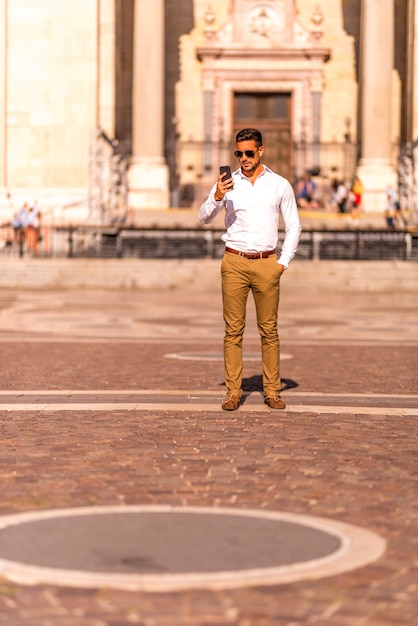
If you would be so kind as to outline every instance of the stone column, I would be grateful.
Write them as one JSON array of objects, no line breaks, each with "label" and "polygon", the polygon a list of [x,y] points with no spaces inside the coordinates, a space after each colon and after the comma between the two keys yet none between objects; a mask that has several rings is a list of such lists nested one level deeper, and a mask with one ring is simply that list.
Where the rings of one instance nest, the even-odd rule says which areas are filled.
[{"label": "stone column", "polygon": [[135,0],[134,13],[133,85],[132,122],[132,156],[128,173],[129,203],[131,210],[168,208],[169,204],[169,172],[164,156],[164,29],[164,0],[153,0],[149,2],[142,0]]},{"label": "stone column", "polygon": [[203,167],[204,172],[209,171],[211,167],[212,163],[212,156],[211,152],[212,140],[213,114],[213,91],[204,91],[204,144]]},{"label": "stone column", "polygon": [[394,65],[394,0],[363,0],[361,53],[362,67],[361,89],[362,141],[362,154],[357,174],[363,182],[364,191],[363,202],[364,210],[369,212],[385,210],[387,186],[396,184],[396,175],[391,161],[392,143],[391,113],[392,99],[392,73]]},{"label": "stone column", "polygon": [[312,78],[311,82],[312,114],[312,118],[311,122],[312,126],[312,162],[311,164],[314,169],[320,167],[320,152],[321,130],[321,112],[322,90],[322,73],[315,76],[317,77]]}]

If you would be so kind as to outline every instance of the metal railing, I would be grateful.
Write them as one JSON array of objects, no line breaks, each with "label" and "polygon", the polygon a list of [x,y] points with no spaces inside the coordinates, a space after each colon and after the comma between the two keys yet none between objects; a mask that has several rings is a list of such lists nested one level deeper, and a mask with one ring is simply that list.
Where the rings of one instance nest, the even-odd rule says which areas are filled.
[{"label": "metal railing", "polygon": [[[42,227],[42,238],[37,247],[36,255],[28,240],[17,238],[8,224],[0,227],[0,252],[1,256],[26,257],[36,256],[47,258],[89,258],[194,259],[221,258],[224,252],[224,243],[221,238],[224,229],[186,228],[177,227],[169,228],[157,227],[139,228],[83,226],[73,227]],[[345,230],[303,230],[296,258],[303,259],[366,260],[418,260],[418,230],[401,228],[396,230],[391,229]],[[279,240],[278,250],[282,246]],[[284,233],[280,233],[281,241]]]}]

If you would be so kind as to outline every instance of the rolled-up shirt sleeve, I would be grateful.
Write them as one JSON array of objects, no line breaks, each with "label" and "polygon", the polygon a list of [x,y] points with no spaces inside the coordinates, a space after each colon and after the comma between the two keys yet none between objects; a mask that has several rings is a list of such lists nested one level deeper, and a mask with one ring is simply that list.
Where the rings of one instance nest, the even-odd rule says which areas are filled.
[{"label": "rolled-up shirt sleeve", "polygon": [[294,192],[289,182],[287,181],[287,185],[280,204],[280,210],[283,220],[285,235],[278,262],[287,268],[290,262],[294,258],[298,246],[302,229],[300,222],[296,201]]}]

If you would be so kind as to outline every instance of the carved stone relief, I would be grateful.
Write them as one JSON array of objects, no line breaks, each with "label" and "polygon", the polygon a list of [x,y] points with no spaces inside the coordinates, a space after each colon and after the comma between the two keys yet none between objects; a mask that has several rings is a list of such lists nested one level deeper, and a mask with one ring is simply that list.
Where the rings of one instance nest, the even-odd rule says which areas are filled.
[{"label": "carved stone relief", "polygon": [[278,40],[284,29],[285,23],[283,14],[276,11],[270,6],[266,5],[258,5],[249,11],[246,17],[244,29],[244,37],[255,42],[262,42]]},{"label": "carved stone relief", "polygon": [[232,9],[233,35],[234,40],[247,44],[256,46],[265,45],[275,46],[292,40],[295,20],[295,11],[294,0],[266,0],[262,1],[250,0],[235,0]]}]

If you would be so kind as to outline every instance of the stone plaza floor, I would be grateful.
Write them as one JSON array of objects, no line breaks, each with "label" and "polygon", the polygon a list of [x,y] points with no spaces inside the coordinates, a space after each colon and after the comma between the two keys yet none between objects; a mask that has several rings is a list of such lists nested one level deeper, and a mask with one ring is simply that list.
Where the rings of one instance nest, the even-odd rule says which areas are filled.
[{"label": "stone plaza floor", "polygon": [[[290,279],[283,284],[280,317],[284,411],[272,411],[263,404],[259,339],[250,294],[244,346],[244,402],[237,412],[224,412],[219,408],[224,394],[222,352],[223,326],[219,288],[211,281],[206,288],[109,290],[105,289],[0,290],[0,446],[0,523],[3,516],[63,509],[114,507],[196,507],[299,515],[350,525],[372,532],[386,542],[385,553],[366,565],[327,575],[312,573],[291,581],[238,585],[232,588],[218,584],[174,590],[161,584],[158,590],[78,586],[50,582],[19,583],[9,578],[3,566],[0,531],[0,623],[9,626],[293,626],[410,626],[418,623],[418,345],[416,293],[392,290],[371,293],[355,291],[322,291],[312,284],[305,290],[293,290]],[[248,530],[248,544],[260,540]]]}]

